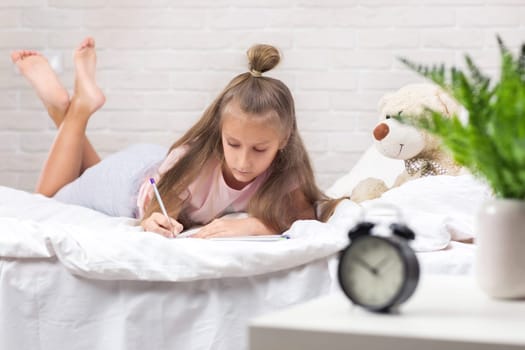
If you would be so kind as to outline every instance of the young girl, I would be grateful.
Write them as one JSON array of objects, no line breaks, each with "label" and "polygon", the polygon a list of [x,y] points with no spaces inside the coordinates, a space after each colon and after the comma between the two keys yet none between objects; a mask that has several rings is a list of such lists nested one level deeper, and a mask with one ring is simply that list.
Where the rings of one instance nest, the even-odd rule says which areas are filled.
[{"label": "young girl", "polygon": [[[316,186],[310,161],[297,129],[293,98],[289,89],[281,81],[262,75],[279,64],[280,56],[274,47],[266,45],[255,45],[247,51],[250,70],[235,77],[204,112],[199,121],[170,147],[169,152],[155,174],[160,195],[166,206],[169,218],[162,214],[149,179],[145,179],[138,191],[137,205],[142,228],[171,238],[193,225],[205,225],[193,236],[203,238],[223,236],[275,234],[287,230],[294,221],[300,219],[317,219],[315,205],[323,204],[319,219],[325,221],[339,201],[328,199]],[[105,98],[95,81],[95,46],[93,38],[86,38],[74,52],[76,78],[73,96],[70,101],[67,93],[45,59],[35,51],[18,51],[12,53],[12,60],[36,90],[58,128],[58,132],[42,172],[35,191],[51,197],[63,187],[76,179],[87,169],[98,163],[100,159],[85,135],[89,117],[104,104]],[[220,218],[230,212],[248,212],[248,218]]]}]

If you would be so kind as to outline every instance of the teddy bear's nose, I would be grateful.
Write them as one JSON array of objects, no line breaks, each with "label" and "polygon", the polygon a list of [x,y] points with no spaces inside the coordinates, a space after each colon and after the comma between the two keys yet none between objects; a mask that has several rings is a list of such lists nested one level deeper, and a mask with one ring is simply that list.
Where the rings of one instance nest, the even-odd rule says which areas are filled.
[{"label": "teddy bear's nose", "polygon": [[381,141],[383,139],[387,136],[389,132],[389,128],[387,124],[383,123],[381,123],[374,128],[373,133],[374,136],[377,141]]}]

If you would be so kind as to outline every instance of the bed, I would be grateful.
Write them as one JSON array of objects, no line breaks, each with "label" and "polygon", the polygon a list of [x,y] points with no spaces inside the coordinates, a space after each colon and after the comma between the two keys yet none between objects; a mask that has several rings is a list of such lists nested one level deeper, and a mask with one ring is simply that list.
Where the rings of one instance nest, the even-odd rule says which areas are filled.
[{"label": "bed", "polygon": [[[291,238],[271,242],[215,241],[187,238],[169,239],[142,231],[134,219],[110,216],[88,208],[5,187],[0,188],[0,349],[113,349],[246,349],[248,319],[334,292],[339,288],[335,275],[338,253],[348,242],[347,231],[362,217],[363,209],[384,203],[394,203],[402,210],[405,221],[417,234],[412,246],[417,251],[423,273],[472,274],[475,246],[465,243],[474,237],[472,219],[477,205],[490,195],[486,187],[469,175],[455,177],[437,176],[413,181],[387,193],[379,199],[362,203],[362,207],[350,201],[342,202],[329,222],[297,221],[286,234]],[[359,179],[373,174],[389,181],[400,167],[381,158],[370,148],[355,167],[328,190],[330,195],[344,195]],[[385,221],[396,219],[387,215],[377,219]]]}]

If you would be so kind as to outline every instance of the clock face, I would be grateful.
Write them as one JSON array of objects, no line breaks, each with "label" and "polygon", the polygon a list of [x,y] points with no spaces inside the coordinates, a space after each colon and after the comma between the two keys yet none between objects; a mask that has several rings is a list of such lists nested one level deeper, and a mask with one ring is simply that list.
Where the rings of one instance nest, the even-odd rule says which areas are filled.
[{"label": "clock face", "polygon": [[339,278],[343,289],[353,302],[374,310],[380,310],[392,306],[398,299],[406,282],[406,264],[401,251],[392,241],[381,237],[373,236],[365,236],[354,240],[341,257],[339,269]]}]

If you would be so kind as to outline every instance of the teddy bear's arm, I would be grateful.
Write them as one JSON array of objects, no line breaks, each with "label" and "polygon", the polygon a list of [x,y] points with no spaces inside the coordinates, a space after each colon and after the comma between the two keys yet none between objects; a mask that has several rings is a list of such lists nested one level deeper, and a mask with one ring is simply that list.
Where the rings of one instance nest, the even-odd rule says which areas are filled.
[{"label": "teddy bear's arm", "polygon": [[357,184],[352,191],[350,198],[353,202],[359,203],[368,200],[374,199],[380,197],[383,193],[389,190],[384,181],[374,178],[366,178]]},{"label": "teddy bear's arm", "polygon": [[410,175],[405,169],[396,179],[393,185],[393,187],[398,187],[410,180],[421,177],[421,172],[420,170],[415,173],[416,174]]}]

